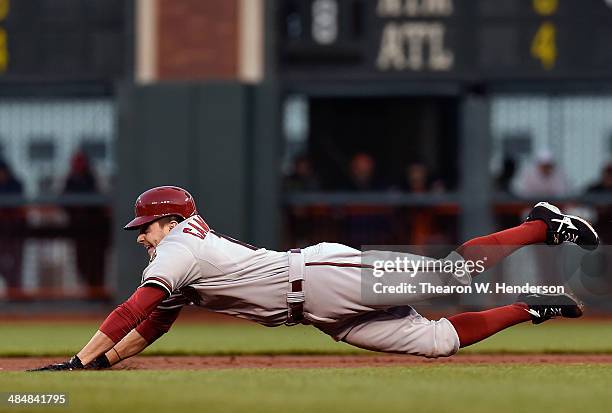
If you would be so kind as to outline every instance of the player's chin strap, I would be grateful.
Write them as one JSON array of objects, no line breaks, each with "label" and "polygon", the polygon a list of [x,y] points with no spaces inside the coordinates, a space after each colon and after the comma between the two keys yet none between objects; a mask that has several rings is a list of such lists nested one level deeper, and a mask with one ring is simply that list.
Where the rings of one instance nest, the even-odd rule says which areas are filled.
[{"label": "player's chin strap", "polygon": [[304,270],[304,258],[301,249],[293,249],[288,252],[289,266],[288,276],[289,278],[289,283],[287,295],[287,299],[288,315],[286,325],[293,325],[300,324],[304,318],[303,313],[303,309],[305,298],[303,290]]}]

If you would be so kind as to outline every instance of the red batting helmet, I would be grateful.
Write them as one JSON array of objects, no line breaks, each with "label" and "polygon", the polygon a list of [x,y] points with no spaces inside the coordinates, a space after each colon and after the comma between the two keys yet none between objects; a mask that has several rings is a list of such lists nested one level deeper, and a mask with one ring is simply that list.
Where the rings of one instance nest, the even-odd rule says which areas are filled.
[{"label": "red batting helmet", "polygon": [[123,229],[130,230],[137,229],[156,220],[165,216],[177,215],[185,219],[197,213],[195,202],[193,198],[189,192],[179,187],[171,186],[162,186],[150,189],[141,194],[137,199],[135,205],[135,218],[126,225]]}]

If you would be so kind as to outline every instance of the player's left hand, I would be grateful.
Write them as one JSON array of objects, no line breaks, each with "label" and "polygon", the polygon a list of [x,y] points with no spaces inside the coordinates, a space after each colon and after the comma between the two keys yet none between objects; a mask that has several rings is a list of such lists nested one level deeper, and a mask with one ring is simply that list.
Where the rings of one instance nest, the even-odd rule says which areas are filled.
[{"label": "player's left hand", "polygon": [[84,369],[84,367],[81,361],[77,355],[75,355],[68,360],[62,363],[52,364],[38,368],[26,370],[30,372],[35,371],[70,371]]},{"label": "player's left hand", "polygon": [[97,370],[107,369],[111,367],[110,361],[109,360],[105,354],[102,354],[85,366],[86,369],[90,369]]}]

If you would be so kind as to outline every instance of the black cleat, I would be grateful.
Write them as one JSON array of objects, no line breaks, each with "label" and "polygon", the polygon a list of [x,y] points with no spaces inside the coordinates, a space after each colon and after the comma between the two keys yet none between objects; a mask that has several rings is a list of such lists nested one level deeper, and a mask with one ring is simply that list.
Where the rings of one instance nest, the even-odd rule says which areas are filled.
[{"label": "black cleat", "polygon": [[541,202],[535,205],[525,221],[541,220],[546,223],[548,227],[546,243],[550,245],[558,245],[564,242],[569,242],[577,244],[584,249],[591,250],[596,249],[599,244],[599,239],[598,235],[592,226],[585,220],[579,217],[570,215],[563,214],[557,207],[546,202]]},{"label": "black cleat", "polygon": [[530,294],[522,294],[518,296],[517,301],[528,305],[529,309],[525,309],[531,316],[532,324],[539,324],[554,317],[577,318],[582,316],[583,312],[583,305],[576,299],[570,295],[565,293],[561,294],[543,294],[534,293]]}]

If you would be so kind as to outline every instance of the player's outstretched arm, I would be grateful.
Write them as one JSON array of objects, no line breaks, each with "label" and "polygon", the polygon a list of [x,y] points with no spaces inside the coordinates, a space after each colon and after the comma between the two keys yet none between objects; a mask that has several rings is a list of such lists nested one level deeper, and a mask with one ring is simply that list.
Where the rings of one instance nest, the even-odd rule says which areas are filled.
[{"label": "player's outstretched arm", "polygon": [[158,308],[152,312],[150,316],[129,333],[119,342],[112,348],[104,354],[98,357],[86,366],[87,368],[98,369],[108,368],[122,361],[139,353],[168,331],[179,315],[182,305],[171,308]]},{"label": "player's outstretched arm", "polygon": [[77,356],[81,362],[81,363],[86,364],[93,360],[98,355],[105,352],[109,349],[113,347],[115,343],[105,334],[102,331],[98,330],[86,345],[77,354]]},{"label": "player's outstretched arm", "polygon": [[138,354],[151,344],[141,336],[136,330],[132,330],[129,334],[114,347],[105,354],[111,366],[116,364],[121,361]]},{"label": "player's outstretched arm", "polygon": [[89,363],[96,359],[96,357],[110,350],[114,345],[120,341],[135,327],[148,317],[153,311],[169,294],[164,290],[149,286],[144,286],[137,289],[135,293],[125,302],[117,307],[106,319],[92,338],[79,353],[63,363],[54,364],[35,369],[32,371],[44,371],[75,370],[82,369]]},{"label": "player's outstretched arm", "polygon": [[119,362],[135,355],[139,353],[146,348],[150,344],[135,330],[133,330],[117,344],[104,354],[97,357],[91,362],[84,367],[88,369],[104,369],[109,368]]}]

